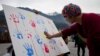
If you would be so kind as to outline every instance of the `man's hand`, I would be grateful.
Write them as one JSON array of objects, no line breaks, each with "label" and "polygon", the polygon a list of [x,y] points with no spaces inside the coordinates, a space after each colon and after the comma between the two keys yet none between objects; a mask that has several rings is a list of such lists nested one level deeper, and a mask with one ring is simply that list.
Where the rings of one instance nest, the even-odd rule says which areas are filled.
[{"label": "man's hand", "polygon": [[51,39],[52,37],[48,32],[44,32],[44,33],[48,39]]}]

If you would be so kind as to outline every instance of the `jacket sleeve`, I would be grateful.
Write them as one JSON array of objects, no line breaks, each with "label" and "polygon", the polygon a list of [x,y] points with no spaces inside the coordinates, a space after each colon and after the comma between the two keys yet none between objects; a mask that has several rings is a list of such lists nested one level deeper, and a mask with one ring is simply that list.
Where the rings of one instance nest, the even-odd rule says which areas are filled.
[{"label": "jacket sleeve", "polygon": [[78,26],[78,24],[76,23],[74,24],[68,28],[66,28],[61,31],[63,39],[67,38],[67,36],[69,36],[77,32]]}]

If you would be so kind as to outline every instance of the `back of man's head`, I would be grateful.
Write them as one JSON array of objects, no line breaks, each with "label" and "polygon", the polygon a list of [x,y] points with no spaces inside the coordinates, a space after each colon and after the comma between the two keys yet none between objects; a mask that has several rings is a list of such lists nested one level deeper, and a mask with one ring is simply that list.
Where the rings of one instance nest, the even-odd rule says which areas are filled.
[{"label": "back of man's head", "polygon": [[81,14],[81,10],[79,6],[71,3],[65,6],[64,7],[62,11],[63,16],[66,17],[75,17],[80,15]]}]

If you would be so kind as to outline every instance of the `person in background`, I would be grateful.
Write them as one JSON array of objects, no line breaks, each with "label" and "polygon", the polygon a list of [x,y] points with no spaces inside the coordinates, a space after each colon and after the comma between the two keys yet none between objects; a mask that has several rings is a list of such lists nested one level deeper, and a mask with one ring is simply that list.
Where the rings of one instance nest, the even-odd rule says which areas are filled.
[{"label": "person in background", "polygon": [[80,38],[78,35],[79,34],[74,34],[73,36],[77,46],[77,56],[80,56],[80,49],[82,49],[82,56],[85,56],[85,51],[86,43],[82,40]]},{"label": "person in background", "polygon": [[76,42],[75,43],[74,47],[77,47],[77,44],[75,38],[75,34],[71,35],[72,42]]},{"label": "person in background", "polygon": [[62,14],[67,21],[71,22],[72,25],[68,28],[64,29],[61,31],[52,35],[48,34],[50,33],[44,32],[44,33],[47,37],[48,39],[55,38],[61,36],[63,36],[63,38],[67,38],[65,37],[73,34],[78,33],[79,36],[83,36],[81,37],[80,37],[87,45],[87,46],[89,50],[89,56],[100,56],[100,15],[95,13],[83,13],[82,14],[81,9],[78,5],[70,3],[70,4],[67,5],[63,8],[62,13]]}]

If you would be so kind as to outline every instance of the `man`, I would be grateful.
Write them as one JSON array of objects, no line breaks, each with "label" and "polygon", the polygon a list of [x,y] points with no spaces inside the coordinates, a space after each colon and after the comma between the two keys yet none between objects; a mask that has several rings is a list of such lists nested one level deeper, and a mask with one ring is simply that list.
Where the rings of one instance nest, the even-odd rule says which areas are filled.
[{"label": "man", "polygon": [[82,38],[81,40],[79,36],[77,35],[79,34],[74,34],[73,37],[77,46],[77,56],[80,56],[81,52],[80,54],[80,48],[82,51],[82,56],[85,56],[85,50],[86,44],[83,40],[82,42]]},{"label": "man", "polygon": [[[77,33],[80,35],[78,36],[83,36],[81,37],[80,38],[85,42],[86,42],[87,45],[89,50],[89,56],[100,56],[100,16],[98,14],[92,13],[82,13],[80,7],[74,4],[69,4],[67,5],[63,8],[62,13],[66,20],[71,21],[69,22],[73,23],[69,28],[65,29],[60,32],[57,33],[53,35],[48,34],[50,33],[45,32],[45,34],[47,37],[48,38],[52,38],[56,37],[63,36],[63,38],[69,35]],[[81,38],[83,37],[84,37],[85,38]]]}]

